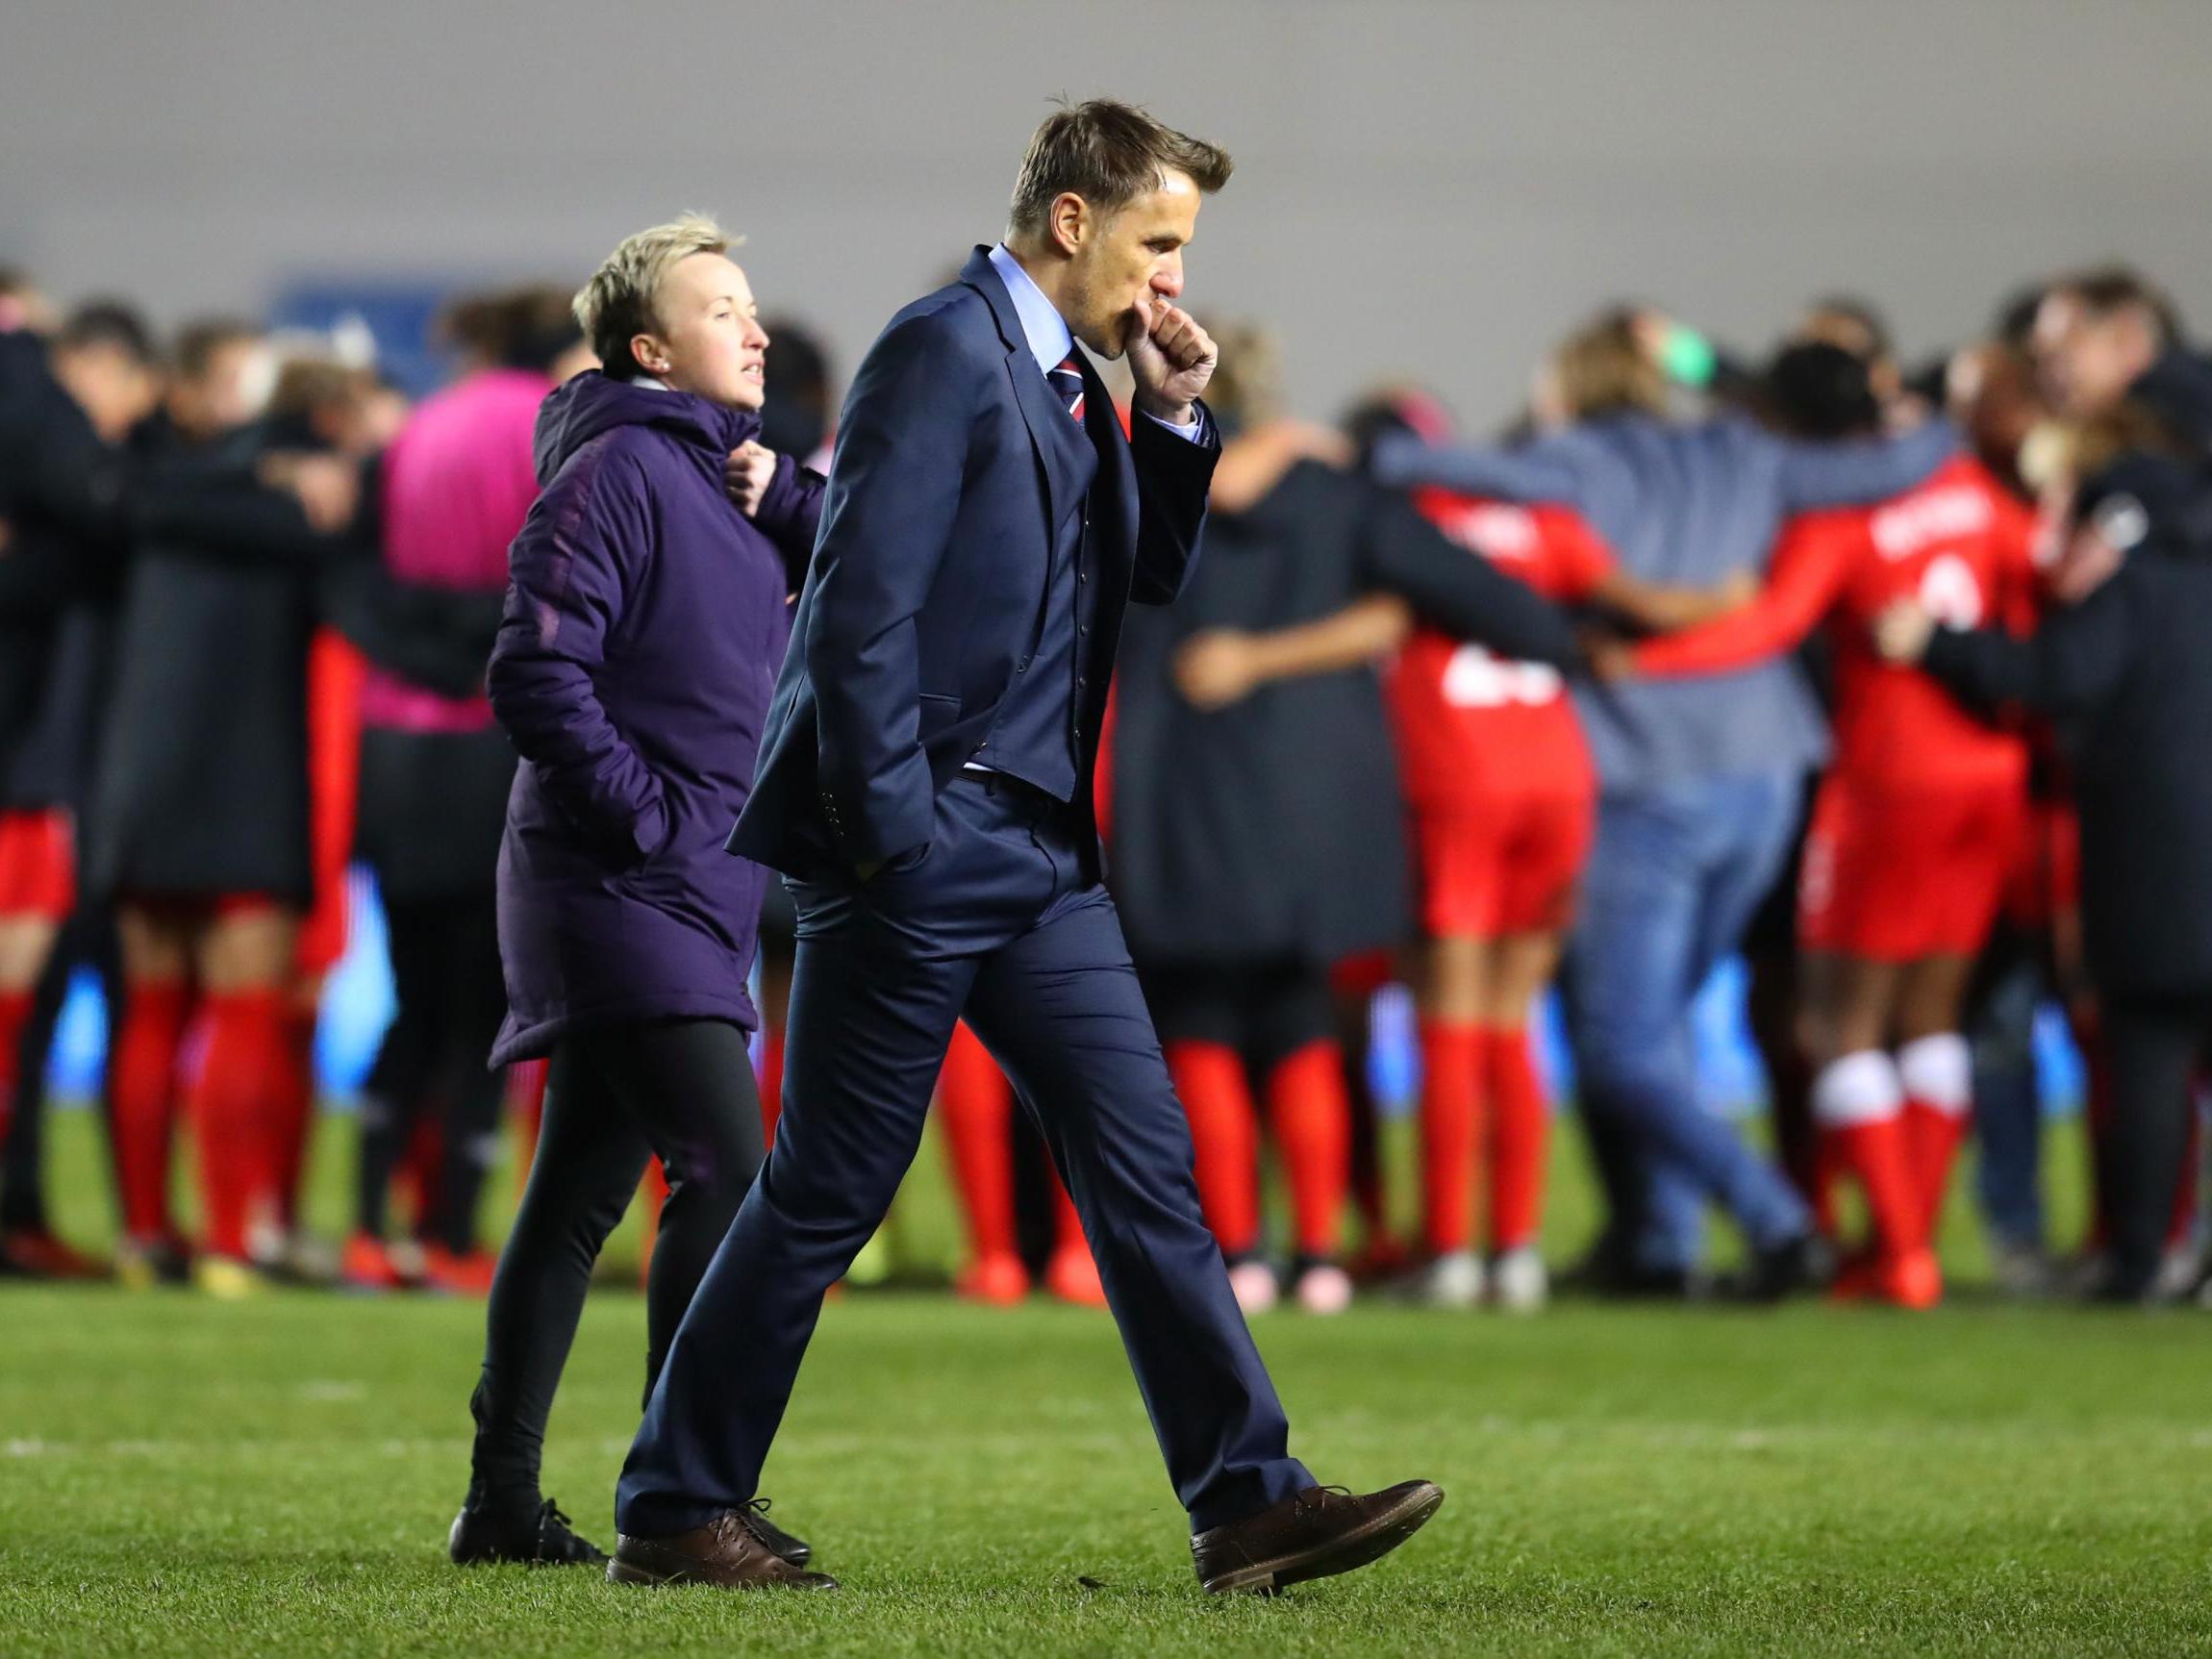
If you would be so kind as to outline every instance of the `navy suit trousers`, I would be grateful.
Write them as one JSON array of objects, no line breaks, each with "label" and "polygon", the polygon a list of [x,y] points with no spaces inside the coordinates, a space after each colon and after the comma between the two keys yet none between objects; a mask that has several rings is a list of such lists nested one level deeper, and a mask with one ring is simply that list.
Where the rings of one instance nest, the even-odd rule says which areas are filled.
[{"label": "navy suit trousers", "polygon": [[1005,1069],[1040,1128],[1079,1212],[1176,1493],[1199,1530],[1251,1515],[1315,1483],[1287,1450],[1287,1420],[1234,1298],[1197,1200],[1188,1122],[1173,1093],[1111,899],[1092,875],[1072,811],[1010,781],[965,773],[937,793],[932,842],[861,884],[849,877],[792,884],[799,917],[781,1118],[773,1146],[679,1329],[618,1483],[616,1527],[627,1536],[670,1536],[751,1500],[826,1293],[876,1230],[917,1149],[931,1094],[955,1021],[964,1017]]}]

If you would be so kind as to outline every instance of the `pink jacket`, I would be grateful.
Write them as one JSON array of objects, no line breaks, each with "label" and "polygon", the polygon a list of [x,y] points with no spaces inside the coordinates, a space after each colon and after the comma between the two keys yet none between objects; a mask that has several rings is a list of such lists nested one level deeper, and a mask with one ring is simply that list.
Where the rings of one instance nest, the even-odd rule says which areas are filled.
[{"label": "pink jacket", "polygon": [[[508,582],[508,550],[538,493],[532,455],[533,431],[540,405],[553,385],[543,374],[498,367],[476,372],[424,401],[415,412],[384,458],[382,512],[385,564],[398,580],[462,591],[503,591]],[[490,727],[493,714],[484,695],[454,700],[372,666],[363,692],[363,722],[371,727],[419,732],[473,732]]]}]

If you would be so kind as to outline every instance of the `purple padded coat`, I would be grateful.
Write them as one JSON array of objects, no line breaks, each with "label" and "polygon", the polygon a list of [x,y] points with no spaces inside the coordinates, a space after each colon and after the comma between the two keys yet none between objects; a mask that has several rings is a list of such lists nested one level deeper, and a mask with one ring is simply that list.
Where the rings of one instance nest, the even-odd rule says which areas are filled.
[{"label": "purple padded coat", "polygon": [[612,380],[593,370],[553,390],[538,415],[535,450],[541,493],[510,551],[510,589],[486,684],[495,715],[520,753],[497,867],[498,929],[509,1010],[491,1055],[493,1065],[544,1055],[567,1029],[665,1018],[721,1018],[751,1029],[757,1018],[746,990],[766,870],[722,849],[751,788],[762,728],[790,636],[789,596],[804,574],[819,515],[822,482],[785,457],[755,516],[745,519],[724,494],[724,457],[759,432],[759,416],[696,396]]}]

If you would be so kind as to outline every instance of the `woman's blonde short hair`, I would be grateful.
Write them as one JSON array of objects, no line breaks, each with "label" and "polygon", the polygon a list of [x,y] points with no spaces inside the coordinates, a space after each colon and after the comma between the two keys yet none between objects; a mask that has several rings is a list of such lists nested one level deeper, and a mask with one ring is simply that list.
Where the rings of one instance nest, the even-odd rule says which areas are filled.
[{"label": "woman's blonde short hair", "polygon": [[1665,373],[1645,352],[1637,337],[1635,314],[1623,308],[1606,312],[1569,337],[1555,351],[1550,364],[1560,397],[1575,420],[1630,412],[1663,415],[1669,403]]},{"label": "woman's blonde short hair", "polygon": [[634,379],[641,372],[631,347],[633,337],[656,327],[654,304],[666,276],[680,261],[698,253],[723,254],[743,241],[728,235],[708,215],[687,213],[675,220],[632,235],[617,245],[575,297],[572,308],[576,321],[610,377]]}]

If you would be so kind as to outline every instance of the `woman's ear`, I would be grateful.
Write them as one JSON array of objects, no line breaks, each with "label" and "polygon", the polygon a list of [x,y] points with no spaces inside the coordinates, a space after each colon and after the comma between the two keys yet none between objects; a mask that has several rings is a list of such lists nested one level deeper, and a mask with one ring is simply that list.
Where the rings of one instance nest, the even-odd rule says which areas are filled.
[{"label": "woman's ear", "polygon": [[670,363],[665,345],[652,334],[641,333],[632,337],[629,345],[634,360],[646,373],[657,376],[667,372]]}]

